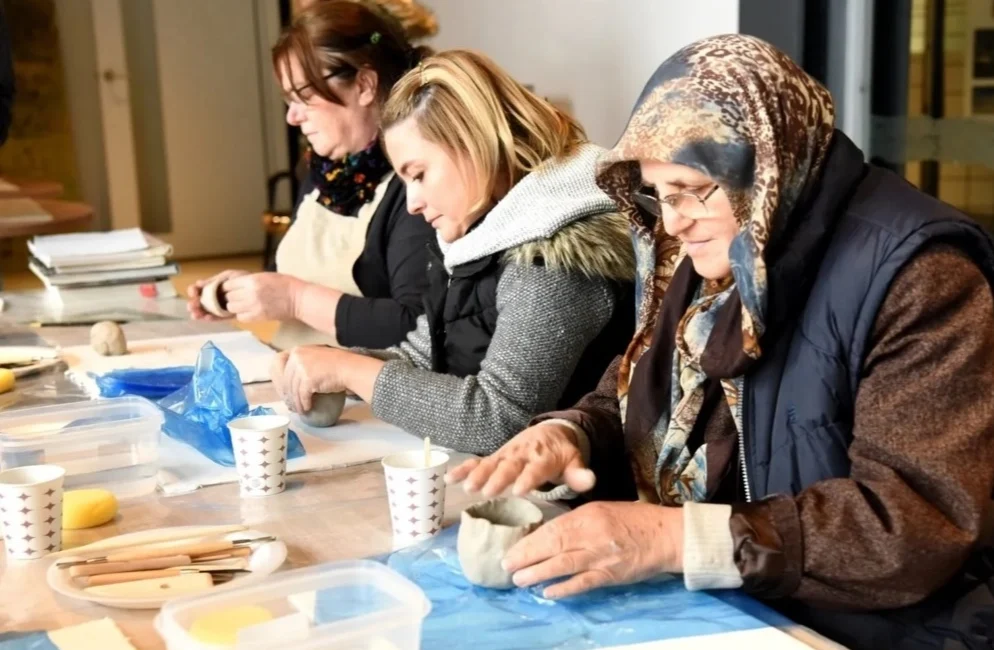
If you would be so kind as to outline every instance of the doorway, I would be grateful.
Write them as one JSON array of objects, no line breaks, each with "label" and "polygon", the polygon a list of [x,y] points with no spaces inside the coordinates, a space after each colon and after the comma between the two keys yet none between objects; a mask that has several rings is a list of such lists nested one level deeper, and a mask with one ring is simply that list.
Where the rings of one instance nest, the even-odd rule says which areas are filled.
[{"label": "doorway", "polygon": [[[283,107],[269,64],[269,49],[278,36],[280,25],[279,3],[274,0],[68,0],[89,5],[94,64],[77,72],[74,86],[91,92],[97,104],[102,128],[98,151],[79,151],[80,164],[103,159],[108,227],[115,228],[139,226],[172,244],[177,258],[211,257],[261,251],[264,240],[259,218],[266,205],[266,178],[288,166]],[[78,36],[62,48],[83,48]],[[74,118],[73,129],[86,129],[88,125]]]}]

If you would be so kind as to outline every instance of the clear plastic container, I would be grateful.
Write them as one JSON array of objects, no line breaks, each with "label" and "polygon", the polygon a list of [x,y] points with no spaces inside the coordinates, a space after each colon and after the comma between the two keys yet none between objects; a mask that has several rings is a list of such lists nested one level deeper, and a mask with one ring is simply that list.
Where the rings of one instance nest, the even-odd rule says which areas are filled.
[{"label": "clear plastic container", "polygon": [[[431,609],[430,602],[419,587],[388,567],[374,561],[358,560],[332,563],[275,574],[263,582],[239,589],[233,584],[204,595],[169,601],[155,619],[155,627],[169,650],[419,650],[422,622]],[[269,620],[226,633],[236,636],[233,644],[206,642],[190,632],[202,631],[205,620],[227,620],[244,607],[261,608]],[[212,630],[223,636],[225,632]]]},{"label": "clear plastic container", "polygon": [[144,398],[130,397],[88,401],[9,411],[0,415],[0,469],[4,470],[25,465],[56,464],[66,469],[65,485],[67,489],[101,487],[110,490],[119,498],[130,498],[155,491],[158,466],[160,433],[164,418],[159,408]]}]

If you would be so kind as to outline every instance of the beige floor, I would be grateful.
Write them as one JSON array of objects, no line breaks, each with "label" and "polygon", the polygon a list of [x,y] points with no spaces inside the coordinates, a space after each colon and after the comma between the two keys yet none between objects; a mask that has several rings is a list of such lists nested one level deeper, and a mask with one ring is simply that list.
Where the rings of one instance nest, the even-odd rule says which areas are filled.
[{"label": "beige floor", "polygon": [[[179,262],[180,273],[172,279],[175,287],[181,295],[185,295],[188,286],[198,279],[208,277],[227,269],[241,269],[249,271],[262,271],[262,255],[255,255],[203,260],[196,260]],[[28,270],[19,272],[5,273],[3,280],[5,290],[20,291],[43,288],[41,281]],[[234,326],[254,332],[260,339],[269,342],[277,326],[277,322],[239,323],[233,321]]]}]

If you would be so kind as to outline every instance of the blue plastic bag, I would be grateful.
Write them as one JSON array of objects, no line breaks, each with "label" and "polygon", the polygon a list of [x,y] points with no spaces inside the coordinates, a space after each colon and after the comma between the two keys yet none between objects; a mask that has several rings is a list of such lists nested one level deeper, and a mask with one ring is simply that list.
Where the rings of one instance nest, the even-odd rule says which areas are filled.
[{"label": "blue plastic bag", "polygon": [[192,380],[195,369],[192,365],[157,369],[123,369],[115,370],[99,375],[89,373],[97,386],[101,397],[106,398],[134,395],[156,400],[166,397],[189,384]]},{"label": "blue plastic bag", "polygon": [[[201,348],[191,380],[187,385],[157,402],[165,416],[163,431],[168,435],[193,447],[217,464],[230,467],[235,465],[230,433],[227,424],[232,420],[249,415],[274,414],[272,409],[261,407],[250,410],[237,368],[210,341]],[[297,435],[291,431],[288,437],[288,458],[297,458],[305,455],[305,450]]]},{"label": "blue plastic bag", "polygon": [[[526,589],[496,590],[471,585],[463,575],[456,546],[459,526],[453,526],[427,542],[376,559],[410,579],[422,589],[433,606],[422,627],[421,647],[454,650],[508,650],[546,648],[561,650],[603,648],[791,624],[789,620],[758,602],[738,592],[689,592],[679,578],[663,578],[633,585],[604,588],[558,602],[542,598],[542,585]],[[371,586],[365,592],[352,587],[319,590],[315,605],[315,623],[326,623],[383,609],[394,597]]]},{"label": "blue plastic bag", "polygon": [[45,631],[20,633],[16,632],[0,633],[0,650],[60,650],[50,639]]}]

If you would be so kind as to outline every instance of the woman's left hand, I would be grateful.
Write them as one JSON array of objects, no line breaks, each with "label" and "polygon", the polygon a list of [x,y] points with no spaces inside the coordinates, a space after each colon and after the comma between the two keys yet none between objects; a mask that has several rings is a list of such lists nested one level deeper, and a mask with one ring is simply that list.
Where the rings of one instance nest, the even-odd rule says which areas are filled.
[{"label": "woman's left hand", "polygon": [[522,588],[553,579],[570,576],[568,580],[546,587],[543,596],[550,599],[558,599],[582,593],[602,586],[634,583],[668,572],[681,572],[683,565],[683,522],[681,509],[639,502],[592,502],[550,521],[517,543],[505,556],[504,566],[513,576],[514,583]]},{"label": "woman's left hand", "polygon": [[271,377],[276,388],[288,406],[298,413],[307,413],[311,408],[314,394],[337,393],[346,391],[345,376],[349,356],[358,356],[340,349],[321,346],[303,346],[278,354],[272,365]]},{"label": "woman's left hand", "polygon": [[295,301],[301,287],[305,282],[292,276],[281,273],[264,272],[240,276],[226,280],[223,285],[228,309],[240,322],[254,322],[272,320],[286,321],[295,318]]}]

